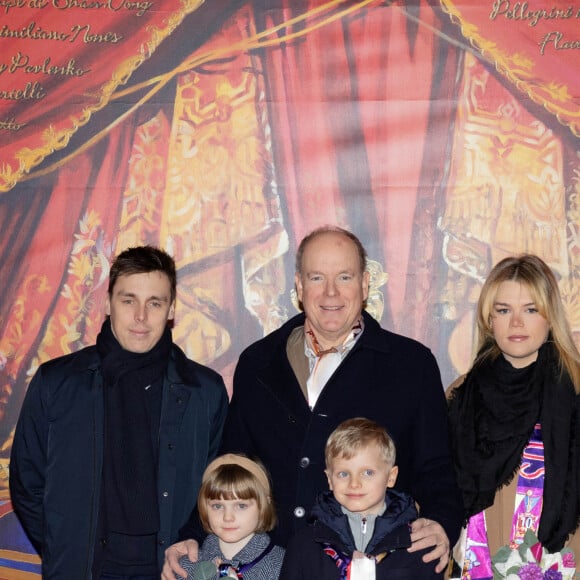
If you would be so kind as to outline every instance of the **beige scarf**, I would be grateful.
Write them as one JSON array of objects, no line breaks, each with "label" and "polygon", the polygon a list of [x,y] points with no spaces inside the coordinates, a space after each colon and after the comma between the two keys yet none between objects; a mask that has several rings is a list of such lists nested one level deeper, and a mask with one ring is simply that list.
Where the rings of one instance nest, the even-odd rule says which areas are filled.
[{"label": "beige scarf", "polygon": [[324,387],[330,378],[334,373],[346,355],[353,347],[363,330],[363,320],[361,316],[355,324],[350,332],[341,345],[335,346],[325,350],[322,349],[308,320],[306,320],[304,328],[305,344],[305,352],[310,362],[310,373],[307,383],[308,405],[313,409]]}]

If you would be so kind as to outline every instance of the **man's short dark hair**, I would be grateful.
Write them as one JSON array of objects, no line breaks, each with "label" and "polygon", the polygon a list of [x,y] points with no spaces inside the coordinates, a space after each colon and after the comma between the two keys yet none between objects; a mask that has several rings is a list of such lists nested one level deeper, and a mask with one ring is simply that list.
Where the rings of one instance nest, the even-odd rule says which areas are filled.
[{"label": "man's short dark hair", "polygon": [[360,262],[361,274],[366,270],[367,253],[359,238],[351,232],[338,226],[326,225],[315,229],[303,238],[297,250],[295,266],[296,273],[300,274],[302,270],[302,264],[304,252],[307,245],[314,239],[322,234],[333,233],[337,233],[343,235],[353,242],[356,247]]},{"label": "man's short dark hair", "polygon": [[175,301],[177,282],[175,260],[163,250],[149,245],[130,248],[125,250],[118,255],[112,264],[110,270],[108,292],[111,298],[116,281],[120,276],[124,276],[159,271],[165,273],[169,279],[171,291],[171,302]]}]

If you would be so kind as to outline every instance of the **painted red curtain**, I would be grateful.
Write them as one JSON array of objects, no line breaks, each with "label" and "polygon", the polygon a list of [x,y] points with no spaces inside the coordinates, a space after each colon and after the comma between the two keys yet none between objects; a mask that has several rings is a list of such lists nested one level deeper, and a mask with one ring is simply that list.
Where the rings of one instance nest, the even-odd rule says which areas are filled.
[{"label": "painted red curtain", "polygon": [[[94,113],[106,107],[113,93],[125,84],[169,36],[182,33],[180,26],[187,14],[199,10],[201,2],[181,3],[176,0],[141,1],[128,3],[93,3],[98,9],[80,8],[68,3],[18,2],[4,8],[0,20],[0,190],[7,191],[48,156],[67,147],[78,128],[89,123]],[[473,47],[523,95],[553,115],[576,135],[580,135],[580,76],[576,74],[580,63],[578,30],[579,9],[570,3],[539,0],[524,3],[505,0],[463,3],[441,0],[440,4],[461,32],[461,39]],[[348,16],[333,27],[326,26],[324,42],[332,41],[332,29],[340,46],[343,41],[349,48],[358,46],[357,35],[380,30],[381,50],[374,51],[369,60],[380,57],[382,66],[401,56],[388,51],[390,28],[408,27],[408,15],[420,19],[424,25],[441,29],[425,12],[426,2],[293,2],[270,4],[256,1],[256,11],[265,28],[271,23],[278,24],[291,16],[333,5],[342,12],[352,8],[351,24]],[[301,84],[302,104],[308,108],[308,90],[324,89],[335,101],[341,96],[329,84],[344,77],[325,75],[343,73],[344,61],[310,62],[301,58],[305,50],[299,50],[285,62],[289,69],[307,67],[308,86],[289,79],[280,96],[294,93],[293,83]],[[412,82],[390,83],[386,74],[381,80],[369,79],[375,85],[413,87],[421,77],[413,76],[413,68],[403,67]],[[305,174],[300,185],[303,191],[316,190],[320,172]],[[302,45],[325,50],[313,34]],[[358,113],[363,119],[375,115],[369,102]],[[362,58],[356,49],[350,55],[349,68]],[[351,95],[365,97],[365,80]],[[313,125],[311,130],[332,135],[327,126]],[[363,8],[371,9],[374,19],[360,19]],[[237,2],[221,3],[222,10],[226,15]],[[333,106],[340,120],[346,111]],[[306,20],[295,26],[308,26]],[[339,90],[349,90],[344,84]]]},{"label": "painted red curtain", "polygon": [[95,2],[91,3],[47,2],[33,0],[29,2],[6,3],[0,16],[0,186],[0,192],[8,190],[53,152],[66,148],[78,128],[89,123],[93,114],[107,106],[113,92],[126,83],[136,70],[145,62],[164,40],[172,34],[187,14],[196,10],[203,1],[185,3],[178,0],[138,0],[134,2]]},{"label": "painted red curtain", "polygon": [[[368,249],[384,292],[383,325],[438,347],[444,324],[433,313],[447,265],[442,262],[441,236],[434,217],[443,214],[463,50],[487,52],[471,33],[487,29],[492,2],[477,3],[485,8],[477,12],[445,2],[446,14],[433,2],[265,0],[188,4],[189,17],[168,0],[157,0],[156,6],[173,6],[174,13],[147,9],[142,16],[120,13],[91,20],[92,31],[123,30],[123,50],[94,51],[78,42],[78,52],[59,52],[48,64],[41,58],[38,67],[70,63],[91,69],[91,85],[57,82],[45,86],[46,95],[33,108],[4,98],[0,121],[0,230],[0,283],[6,308],[0,312],[0,341],[9,356],[0,363],[3,460],[9,452],[9,433],[15,423],[30,372],[38,362],[93,342],[102,318],[102,303],[108,258],[115,252],[118,232],[134,214],[139,198],[121,199],[129,189],[151,199],[138,242],[158,243],[169,180],[172,132],[182,120],[175,112],[177,92],[197,90],[191,81],[199,72],[207,94],[219,93],[219,74],[242,79],[248,67],[255,66],[265,95],[256,110],[267,135],[261,146],[273,159],[264,154],[262,172],[271,217],[263,231],[236,234],[216,228],[216,237],[226,248],[188,263],[180,273],[190,277],[188,310],[209,310],[215,321],[231,330],[231,343],[211,366],[228,375],[241,349],[264,331],[244,300],[248,271],[272,286],[273,300],[287,300],[276,295],[279,269],[263,266],[283,255],[289,261],[304,233],[323,223],[338,223],[357,231]],[[574,51],[566,52],[565,66],[544,66],[564,53],[546,45],[540,66],[526,65],[536,76],[515,80],[522,67],[496,67],[519,99],[541,102],[550,122],[574,136],[574,105],[578,111]],[[514,19],[495,17],[494,27],[504,32],[493,40],[497,63],[511,45]],[[203,207],[218,223],[236,199],[218,195]],[[51,19],[45,10],[32,29],[69,29],[76,24],[64,18]],[[0,88],[7,77],[15,88],[41,72],[0,73]],[[0,30],[25,30],[28,24],[12,19],[16,11],[0,16]],[[218,310],[204,285],[198,297],[193,293],[211,278],[221,296]],[[205,107],[227,117],[229,102],[216,99]],[[9,59],[0,51],[2,63],[27,49],[10,41]],[[192,245],[205,250],[206,239],[191,227]],[[481,99],[483,107],[495,108],[492,90]],[[561,69],[566,86],[547,75]],[[12,119],[26,123],[20,132],[9,128]],[[242,67],[235,60],[241,51],[250,55]],[[545,95],[531,91],[534,84],[550,89]],[[188,147],[197,148],[196,135],[189,135]],[[293,312],[285,302],[279,316]],[[216,183],[225,172],[217,164]],[[291,278],[279,284],[292,287]],[[210,113],[199,122],[211,122]]]},{"label": "painted red curtain", "polygon": [[482,57],[516,88],[521,94],[553,115],[576,136],[580,137],[580,23],[580,5],[565,1],[533,0],[526,2],[515,2],[508,0],[497,0],[486,2],[457,2],[453,0],[441,0],[441,5],[461,31],[462,36],[473,46]]},{"label": "painted red curtain", "polygon": [[[278,169],[281,174],[294,244],[319,223],[345,223],[360,234],[373,259],[385,264],[389,277],[387,291],[390,299],[385,306],[384,322],[391,327],[399,320],[407,294],[412,293],[420,299],[414,312],[416,336],[420,335],[426,318],[427,292],[434,289],[432,282],[434,244],[415,241],[422,249],[411,248],[415,227],[437,203],[437,185],[442,183],[445,151],[451,125],[453,96],[457,70],[457,52],[437,32],[447,26],[426,3],[418,3],[418,7],[371,3],[319,30],[266,52],[267,80],[271,97],[272,122],[276,138]],[[262,26],[267,28],[292,19],[306,9],[312,12],[318,2],[286,2],[283,12],[267,11]],[[284,31],[288,34],[314,25],[319,21],[313,16]],[[437,235],[432,224],[424,223],[419,235],[431,241]]]}]

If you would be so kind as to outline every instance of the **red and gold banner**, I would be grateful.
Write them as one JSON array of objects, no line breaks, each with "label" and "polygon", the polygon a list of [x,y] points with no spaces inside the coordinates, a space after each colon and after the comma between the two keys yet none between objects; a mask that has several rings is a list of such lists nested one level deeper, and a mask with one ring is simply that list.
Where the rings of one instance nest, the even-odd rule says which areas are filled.
[{"label": "red and gold banner", "polygon": [[561,123],[569,127],[576,136],[580,136],[580,3],[557,0],[534,0],[527,2],[516,2],[509,0],[497,0],[485,2],[457,2],[453,0],[441,0],[442,6],[460,26],[463,36],[506,78],[535,103],[542,106],[557,117]]},{"label": "red and gold banner", "polygon": [[8,485],[12,433],[30,380],[40,363],[94,343],[104,317],[109,263],[123,248],[146,243],[164,247],[176,259],[179,281],[173,338],[191,358],[219,371],[230,389],[238,356],[248,345],[278,327],[296,312],[293,259],[301,238],[318,225],[337,224],[357,233],[367,250],[371,284],[367,309],[385,327],[425,343],[437,357],[445,386],[471,366],[475,306],[482,283],[493,264],[507,255],[523,252],[539,254],[556,273],[571,329],[580,345],[580,165],[579,46],[580,2],[460,0],[79,0],[0,0],[0,193],[0,354],[0,579],[40,579],[41,565],[10,506]]},{"label": "red and gold banner", "polygon": [[13,187],[21,177],[44,160],[46,156],[65,147],[74,133],[89,121],[92,114],[107,105],[114,91],[126,82],[131,75],[181,22],[185,16],[202,4],[204,0],[1,0],[0,5],[0,174],[0,191],[6,191]]}]

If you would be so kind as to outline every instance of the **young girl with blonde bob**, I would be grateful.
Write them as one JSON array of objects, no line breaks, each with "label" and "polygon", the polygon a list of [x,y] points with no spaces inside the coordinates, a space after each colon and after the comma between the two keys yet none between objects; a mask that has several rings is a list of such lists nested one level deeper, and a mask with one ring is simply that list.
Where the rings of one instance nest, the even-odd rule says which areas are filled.
[{"label": "young girl with blonde bob", "polygon": [[509,545],[512,550],[521,544],[527,531],[532,531],[549,552],[559,551],[568,543],[580,555],[578,538],[574,537],[580,514],[580,356],[567,321],[557,281],[551,269],[537,256],[526,254],[503,259],[491,271],[482,288],[477,307],[477,355],[470,371],[448,389],[450,428],[453,457],[468,524],[454,551],[454,558],[460,564],[454,577],[469,578],[491,577],[491,560],[500,547]]},{"label": "young girl with blonde bob", "polygon": [[224,577],[248,580],[277,580],[284,556],[283,548],[273,545],[268,534],[276,522],[276,514],[272,499],[268,475],[262,466],[242,455],[227,454],[217,458],[209,464],[204,473],[198,497],[198,510],[202,525],[209,534],[200,549],[198,561],[193,563],[187,557],[181,558],[180,563],[188,573],[187,580],[207,580]]}]

